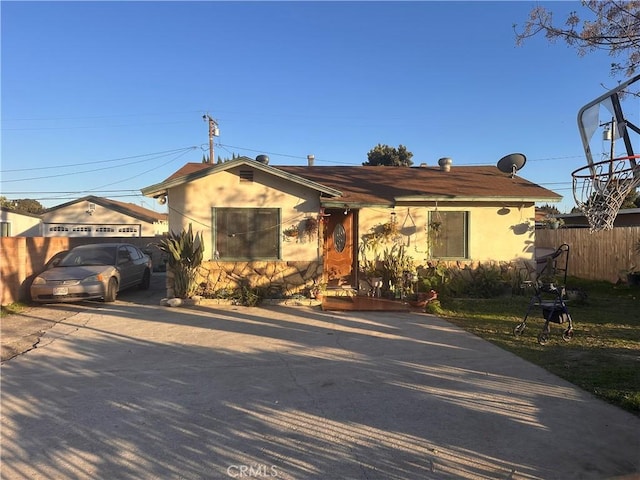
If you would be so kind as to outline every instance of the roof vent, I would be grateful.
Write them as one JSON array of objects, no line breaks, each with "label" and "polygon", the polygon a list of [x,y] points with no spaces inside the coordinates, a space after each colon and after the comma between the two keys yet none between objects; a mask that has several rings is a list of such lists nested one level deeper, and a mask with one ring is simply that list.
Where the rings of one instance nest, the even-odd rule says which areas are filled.
[{"label": "roof vent", "polygon": [[427,167],[427,163],[424,162],[420,164],[421,169],[422,168]]},{"label": "roof vent", "polygon": [[441,170],[446,172],[450,172],[451,166],[453,162],[451,158],[447,157],[443,157],[438,160],[438,166],[439,164]]},{"label": "roof vent", "polygon": [[269,163],[269,158],[267,155],[261,154],[256,157],[256,161],[263,164],[268,165]]},{"label": "roof vent", "polygon": [[315,156],[313,154],[309,154],[308,156],[307,154],[308,165],[309,167],[313,167],[314,165]]}]

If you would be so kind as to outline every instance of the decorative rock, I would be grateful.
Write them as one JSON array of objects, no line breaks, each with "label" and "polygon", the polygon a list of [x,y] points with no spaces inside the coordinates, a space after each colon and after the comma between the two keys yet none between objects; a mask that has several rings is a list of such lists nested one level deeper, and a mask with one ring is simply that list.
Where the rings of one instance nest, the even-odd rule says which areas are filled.
[{"label": "decorative rock", "polygon": [[181,305],[182,305],[183,302],[182,299],[178,298],[172,298],[167,300],[167,306],[173,307],[177,307]]}]

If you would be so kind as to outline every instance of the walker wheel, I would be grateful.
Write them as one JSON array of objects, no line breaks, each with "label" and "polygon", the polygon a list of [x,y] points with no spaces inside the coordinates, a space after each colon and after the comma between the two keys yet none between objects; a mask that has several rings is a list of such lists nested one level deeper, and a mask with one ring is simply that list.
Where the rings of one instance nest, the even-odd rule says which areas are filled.
[{"label": "walker wheel", "polygon": [[573,337],[573,333],[574,333],[572,328],[569,328],[563,332],[562,337],[565,342],[567,342],[571,341]]},{"label": "walker wheel", "polygon": [[539,334],[537,339],[539,344],[542,345],[544,345],[548,342],[549,338],[549,333],[544,331]]},{"label": "walker wheel", "polygon": [[519,336],[523,333],[526,327],[526,323],[522,322],[520,323],[514,327],[513,332],[514,336],[518,337]]}]

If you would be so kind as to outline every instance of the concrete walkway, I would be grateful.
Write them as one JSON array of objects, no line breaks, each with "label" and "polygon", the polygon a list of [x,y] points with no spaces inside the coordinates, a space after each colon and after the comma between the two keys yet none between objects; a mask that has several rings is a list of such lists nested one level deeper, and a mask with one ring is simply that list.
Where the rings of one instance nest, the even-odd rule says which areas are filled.
[{"label": "concrete walkway", "polygon": [[[217,479],[240,478],[317,479],[606,479],[640,473],[640,419],[597,399],[558,378],[438,318],[420,313],[384,312],[327,312],[305,307],[209,307],[171,308],[125,300],[73,311],[47,331],[36,348],[2,365],[1,479]],[[52,306],[53,313],[72,307]]]}]

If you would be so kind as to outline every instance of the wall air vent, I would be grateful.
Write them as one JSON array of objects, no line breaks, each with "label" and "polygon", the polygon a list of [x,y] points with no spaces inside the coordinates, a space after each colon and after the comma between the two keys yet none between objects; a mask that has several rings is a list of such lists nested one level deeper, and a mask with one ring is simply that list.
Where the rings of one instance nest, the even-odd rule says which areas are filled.
[{"label": "wall air vent", "polygon": [[240,182],[253,182],[254,180],[254,171],[252,170],[240,170],[239,174]]}]

